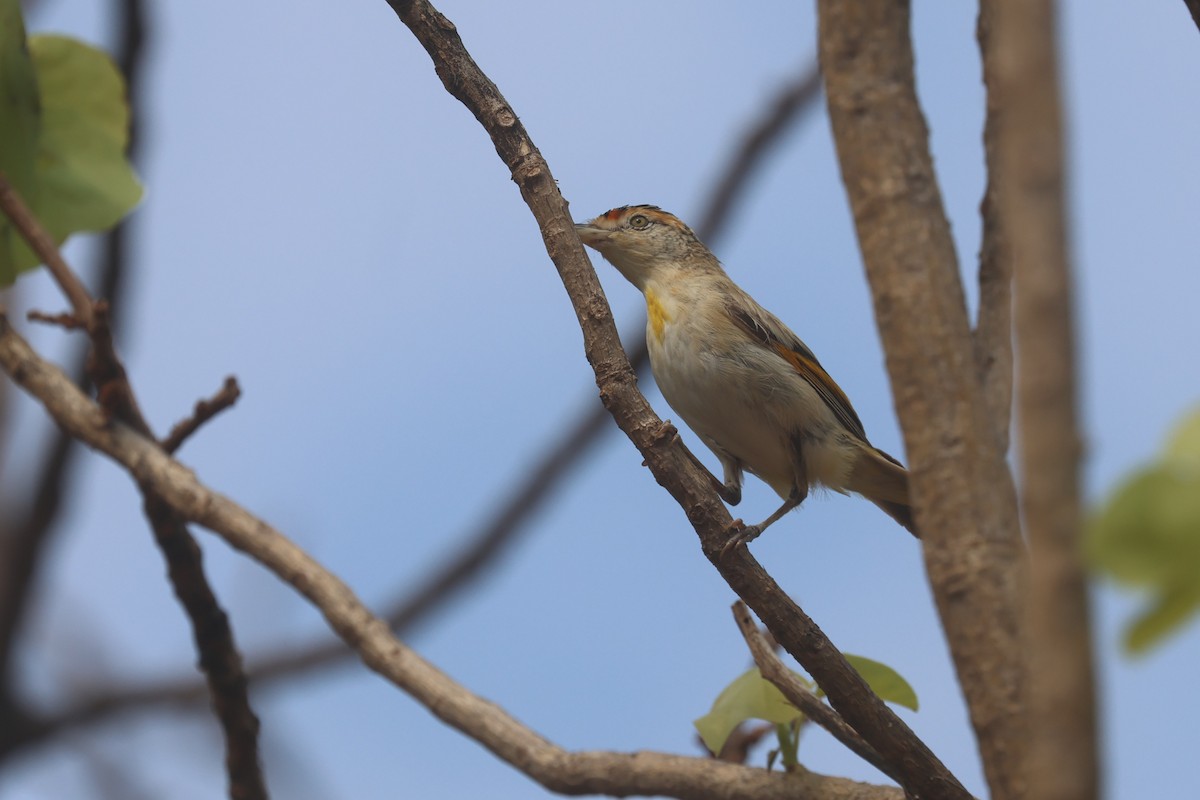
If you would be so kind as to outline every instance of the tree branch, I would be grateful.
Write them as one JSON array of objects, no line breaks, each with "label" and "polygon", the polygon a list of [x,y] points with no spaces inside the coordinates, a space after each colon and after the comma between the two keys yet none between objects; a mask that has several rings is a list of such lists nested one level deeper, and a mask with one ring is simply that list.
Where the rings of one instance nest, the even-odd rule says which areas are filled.
[{"label": "tree branch", "polygon": [[[140,483],[145,512],[167,566],[173,589],[187,615],[213,699],[214,710],[225,734],[227,766],[231,795],[239,800],[265,800],[267,795],[259,760],[257,737],[259,722],[249,704],[245,678],[228,619],[212,591],[203,570],[201,554],[182,517],[160,497],[151,485]],[[69,299],[76,317],[85,325],[92,348],[87,361],[87,374],[97,389],[98,398],[108,419],[127,425],[140,436],[153,440],[153,432],[140,410],[113,341],[106,300],[93,301],[85,287],[63,259],[54,242],[7,180],[0,174],[0,210],[6,214],[44,264]]]},{"label": "tree branch", "polygon": [[832,126],[843,178],[851,203],[909,459],[913,497],[927,571],[971,715],[992,796],[998,800],[1023,797],[1026,771],[1025,667],[1021,626],[1023,556],[1013,485],[977,373],[957,261],[928,149],[928,132],[915,94],[907,1],[869,0],[853,3],[819,0],[820,51]]},{"label": "tree branch", "polygon": [[1078,431],[1071,278],[1068,253],[1063,154],[1064,150],[1056,40],[1058,27],[1054,4],[1048,0],[1006,0],[995,4],[995,93],[1003,111],[996,141],[1000,171],[1000,199],[1015,264],[1021,502],[1031,553],[1027,612],[1031,683],[1029,798],[1071,800],[1098,797],[1097,728],[1087,589],[1080,544],[1082,514],[1079,488],[1080,436]]},{"label": "tree branch", "polygon": [[769,104],[766,113],[742,135],[740,146],[735,150],[709,194],[695,227],[698,238],[711,245],[719,238],[731,216],[730,212],[749,184],[749,179],[761,164],[770,148],[781,140],[782,135],[801,113],[814,107],[821,88],[819,68],[815,60],[781,89]]},{"label": "tree branch", "polygon": [[1200,0],[1184,0],[1185,3],[1198,29],[1200,29]]},{"label": "tree branch", "polygon": [[241,390],[235,378],[229,375],[224,382],[222,388],[210,398],[197,402],[192,414],[175,425],[168,436],[162,442],[162,447],[168,453],[173,454],[181,447],[183,443],[205,423],[224,410],[232,406],[240,396]]},{"label": "tree branch", "polygon": [[56,368],[40,358],[9,324],[6,317],[0,315],[0,366],[24,389],[37,398],[60,426],[77,438],[121,464],[141,486],[149,487],[176,513],[221,535],[232,546],[256,559],[313,603],[340,637],[357,651],[367,666],[415,698],[446,724],[475,739],[499,757],[551,790],[565,794],[659,795],[700,800],[731,800],[748,796],[826,798],[833,800],[899,800],[901,793],[890,787],[876,787],[810,773],[783,774],[705,759],[650,753],[567,752],[521,724],[498,706],[465,690],[394,637],[383,619],[373,616],[346,585],[271,526],[198,481],[194,473],[166,454],[157,444],[118,421],[112,421]]},{"label": "tree branch", "polygon": [[977,39],[981,50],[984,83],[988,87],[983,137],[987,178],[987,184],[980,208],[982,231],[978,273],[979,303],[973,342],[977,373],[999,440],[1000,449],[1005,453],[1009,449],[1013,380],[1012,307],[1012,261],[998,206],[998,186],[1001,176],[997,167],[996,140],[1001,114],[1001,107],[992,88],[996,79],[996,55],[991,30],[996,0],[981,0],[977,24]]},{"label": "tree branch", "polygon": [[452,23],[423,0],[390,0],[389,4],[427,50],[446,89],[472,112],[488,133],[539,224],[545,245],[570,297],[584,336],[584,352],[593,368],[602,399],[619,426],[640,451],[657,481],[680,503],[698,533],[705,554],[739,596],[751,606],[783,646],[805,667],[826,693],[835,709],[897,769],[907,792],[932,797],[969,796],[930,751],[872,691],[821,631],[762,569],[745,548],[721,558],[732,521],[709,482],[671,431],[654,413],[640,392],[621,346],[598,279],[587,260],[553,176],[510,106],[468,55]]},{"label": "tree branch", "polygon": [[895,770],[832,709],[807,687],[803,685],[778,657],[757,626],[745,604],[739,600],[733,604],[734,619],[751,652],[754,661],[763,677],[779,689],[786,699],[810,720],[823,728],[846,747],[886,775],[896,780]]}]

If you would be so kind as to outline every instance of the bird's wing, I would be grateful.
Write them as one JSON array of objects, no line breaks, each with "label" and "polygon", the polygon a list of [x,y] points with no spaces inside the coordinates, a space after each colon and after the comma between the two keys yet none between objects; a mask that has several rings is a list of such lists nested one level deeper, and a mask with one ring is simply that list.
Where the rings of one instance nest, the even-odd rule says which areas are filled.
[{"label": "bird's wing", "polygon": [[741,305],[727,304],[726,309],[734,323],[754,340],[787,361],[805,381],[809,383],[846,428],[865,442],[867,441],[863,425],[846,395],[824,369],[810,349],[791,331],[781,322],[762,309],[756,314]]}]

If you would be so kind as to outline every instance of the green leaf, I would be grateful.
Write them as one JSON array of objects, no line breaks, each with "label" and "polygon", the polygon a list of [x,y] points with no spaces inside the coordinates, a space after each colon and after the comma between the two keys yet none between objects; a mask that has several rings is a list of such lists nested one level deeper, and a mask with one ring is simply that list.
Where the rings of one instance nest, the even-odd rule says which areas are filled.
[{"label": "green leaf", "polygon": [[[705,744],[714,753],[719,753],[732,731],[741,723],[749,719],[759,719],[778,724],[787,724],[800,717],[801,713],[789,703],[775,686],[763,678],[755,666],[744,673],[727,686],[716,698],[709,713],[695,720],[694,725]],[[806,685],[812,685],[806,678],[796,675]]]},{"label": "green leaf", "polygon": [[[19,0],[0,0],[0,121],[0,170],[26,202],[36,207],[38,201],[38,186],[36,178],[36,157],[41,117],[38,83],[33,62],[28,49],[23,19]],[[32,255],[6,217],[0,213],[0,287],[10,284],[15,277],[18,254],[27,263]]]},{"label": "green leaf", "polygon": [[1192,618],[1200,608],[1200,412],[1193,413],[1174,431],[1158,461],[1136,472],[1118,487],[1090,522],[1084,544],[1090,564],[1120,583],[1145,590],[1151,595],[1147,604],[1126,627],[1125,648],[1132,653],[1143,653]]},{"label": "green leaf", "polygon": [[881,699],[917,711],[918,707],[918,699],[911,685],[894,669],[880,662],[861,656],[845,654],[847,660]]},{"label": "green leaf", "polygon": [[[705,745],[714,753],[719,753],[732,731],[741,723],[749,719],[760,719],[779,725],[785,725],[803,717],[802,713],[788,702],[777,688],[763,677],[756,666],[742,674],[725,688],[714,702],[711,711],[693,722]],[[914,690],[896,671],[884,664],[864,657],[846,654],[847,660],[882,699],[918,711],[918,701]],[[823,694],[808,678],[793,672],[794,676],[805,686]]]},{"label": "green leaf", "polygon": [[1164,451],[1164,461],[1184,466],[1191,465],[1200,465],[1200,410],[1196,410],[1189,415],[1176,427],[1168,441]]},{"label": "green leaf", "polygon": [[[25,45],[21,27],[6,25],[0,39],[0,63],[17,67],[12,75],[5,69],[2,116],[7,121],[12,115],[23,132],[18,143],[0,158],[6,173],[25,176],[26,186],[13,182],[54,240],[59,243],[75,232],[108,229],[118,222],[140,199],[143,191],[126,158],[129,118],[124,81],[110,58],[103,51],[63,36],[32,36],[24,60],[31,61],[34,79],[19,56]],[[19,273],[39,263],[5,219],[0,226],[0,286],[10,284]],[[11,0],[0,0],[0,21],[12,22]],[[30,159],[27,142],[29,130],[35,131],[36,155]]]}]

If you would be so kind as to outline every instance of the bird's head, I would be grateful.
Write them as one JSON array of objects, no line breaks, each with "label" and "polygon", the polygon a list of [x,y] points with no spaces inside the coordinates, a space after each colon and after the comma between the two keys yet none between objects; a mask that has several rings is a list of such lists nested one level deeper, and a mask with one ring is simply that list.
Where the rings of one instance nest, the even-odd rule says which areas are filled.
[{"label": "bird's head", "polygon": [[644,289],[646,283],[662,270],[691,264],[708,267],[716,264],[715,258],[697,238],[690,228],[675,216],[653,205],[635,205],[614,208],[586,223],[578,223],[575,227],[583,243],[595,249],[639,289]]}]

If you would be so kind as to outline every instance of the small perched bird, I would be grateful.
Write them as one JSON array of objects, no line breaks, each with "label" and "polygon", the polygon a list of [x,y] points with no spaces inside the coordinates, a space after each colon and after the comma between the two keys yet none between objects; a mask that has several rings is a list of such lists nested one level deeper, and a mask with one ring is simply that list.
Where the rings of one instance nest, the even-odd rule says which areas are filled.
[{"label": "small perched bird", "polygon": [[869,443],[860,420],[846,396],[820,364],[810,349],[787,327],[732,281],[715,257],[684,222],[654,205],[617,207],[575,228],[583,242],[596,250],[644,294],[648,310],[647,341],[652,371],[665,399],[722,462],[724,482],[709,475],[722,498],[731,505],[739,503],[744,469],[759,477],[784,499],[783,504],[760,524],[738,527],[725,549],[751,541],[806,498],[810,486],[823,486],[841,493],[855,492],[869,499],[915,535],[919,535],[911,513],[907,471],[898,461]]}]

